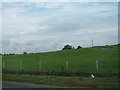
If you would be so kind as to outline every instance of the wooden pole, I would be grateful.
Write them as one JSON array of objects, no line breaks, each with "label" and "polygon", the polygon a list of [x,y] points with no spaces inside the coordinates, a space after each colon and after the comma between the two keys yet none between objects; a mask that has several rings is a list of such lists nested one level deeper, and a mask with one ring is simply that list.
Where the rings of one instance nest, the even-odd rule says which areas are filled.
[{"label": "wooden pole", "polygon": [[3,70],[5,67],[5,62],[3,60]]},{"label": "wooden pole", "polygon": [[41,60],[39,63],[39,72],[41,72]]},{"label": "wooden pole", "polygon": [[66,62],[66,72],[68,69],[68,64],[69,64],[67,60]]},{"label": "wooden pole", "polygon": [[96,61],[96,69],[98,73],[99,71],[99,63],[97,59]]},{"label": "wooden pole", "polygon": [[22,61],[20,61],[20,71],[22,71]]}]

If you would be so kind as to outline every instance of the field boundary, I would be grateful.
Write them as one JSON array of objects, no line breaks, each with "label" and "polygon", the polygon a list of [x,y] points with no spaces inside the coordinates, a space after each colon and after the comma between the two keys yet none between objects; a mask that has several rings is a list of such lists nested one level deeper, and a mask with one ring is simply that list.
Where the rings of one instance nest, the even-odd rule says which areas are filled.
[{"label": "field boundary", "polygon": [[44,75],[57,76],[77,76],[90,77],[91,75],[92,74],[93,74],[97,77],[119,77],[120,75],[119,73],[105,73],[91,72],[92,73],[84,72],[67,72],[69,71],[61,72],[52,71],[50,72],[38,72],[24,71],[16,71],[6,70],[2,70],[2,73],[7,74],[20,74],[33,75],[39,75],[43,76]]},{"label": "field boundary", "polygon": [[77,87],[100,87],[104,88],[102,87],[113,88],[118,88],[118,78],[115,77],[111,78],[112,77],[108,78],[110,77],[106,78],[108,77],[104,78],[101,78],[97,77],[93,79],[94,78],[88,77],[82,77],[76,76],[78,77],[72,76],[67,76],[69,77],[63,76],[48,76],[50,75],[42,76],[31,75],[19,74],[3,74],[3,81],[10,81],[21,82],[25,83],[24,82],[28,83],[43,84],[47,85],[62,86]]}]

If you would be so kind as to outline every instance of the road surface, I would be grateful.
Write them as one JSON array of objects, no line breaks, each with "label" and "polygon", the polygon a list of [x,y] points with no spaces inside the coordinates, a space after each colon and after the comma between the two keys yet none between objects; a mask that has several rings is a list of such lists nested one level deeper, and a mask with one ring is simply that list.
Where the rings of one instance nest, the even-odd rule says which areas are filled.
[{"label": "road surface", "polygon": [[3,81],[2,84],[2,88],[61,88],[59,86],[55,86],[45,85],[39,85],[27,83],[25,83],[13,82]]},{"label": "road surface", "polygon": [[[99,88],[94,88],[82,87],[63,87],[57,86],[43,85],[39,85],[27,83],[11,82],[5,81],[4,82],[3,80],[2,85],[3,90],[6,88],[6,89],[9,88],[57,88],[55,89],[59,88],[68,88],[72,89],[73,88],[73,90],[75,89],[76,90],[76,89],[79,90],[118,90],[118,89],[104,88],[106,89],[102,88],[101,89]],[[67,90],[68,90],[69,89],[67,89]]]}]

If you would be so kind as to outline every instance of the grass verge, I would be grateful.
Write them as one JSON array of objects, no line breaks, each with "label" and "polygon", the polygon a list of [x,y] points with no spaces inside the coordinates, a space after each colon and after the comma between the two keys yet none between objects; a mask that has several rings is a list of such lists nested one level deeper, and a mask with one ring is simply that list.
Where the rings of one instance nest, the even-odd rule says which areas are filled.
[{"label": "grass verge", "polygon": [[114,77],[115,78],[96,78],[92,79],[91,77],[77,77],[71,76],[73,77],[58,76],[40,76],[32,75],[16,74],[3,74],[2,78],[4,82],[5,81],[9,81],[22,82],[32,83],[39,84],[54,85],[58,86],[62,86],[77,87],[103,87],[107,88],[105,87],[110,88],[118,88],[118,79]]}]

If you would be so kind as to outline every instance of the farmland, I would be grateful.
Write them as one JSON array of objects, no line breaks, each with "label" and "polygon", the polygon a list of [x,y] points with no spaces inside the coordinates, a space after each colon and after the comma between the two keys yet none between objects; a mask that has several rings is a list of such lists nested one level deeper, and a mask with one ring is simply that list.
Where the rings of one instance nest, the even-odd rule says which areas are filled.
[{"label": "farmland", "polygon": [[[112,46],[112,48],[101,48],[97,47],[93,48],[85,48],[69,50],[57,51],[52,52],[38,53],[27,54],[9,55],[3,55],[2,59],[3,61],[4,66],[3,69],[9,71],[19,71],[24,70],[22,71],[39,72],[63,72],[67,70],[67,71],[72,72],[80,72],[95,73],[96,71],[96,60],[98,60],[99,64],[99,72],[102,73],[118,73],[118,49],[117,51],[116,47]],[[66,66],[66,60],[68,63],[67,69]]]}]

